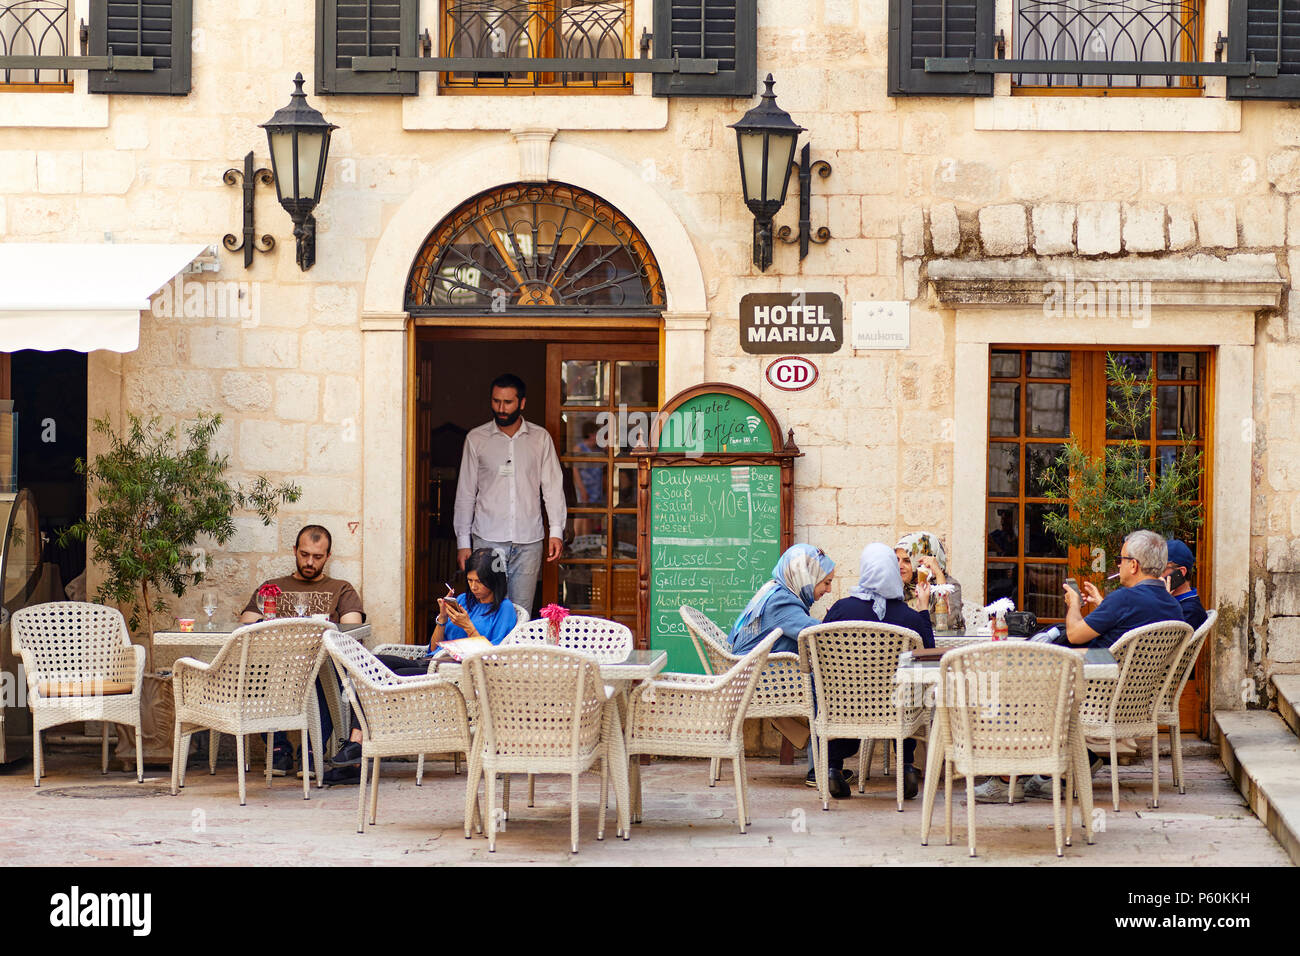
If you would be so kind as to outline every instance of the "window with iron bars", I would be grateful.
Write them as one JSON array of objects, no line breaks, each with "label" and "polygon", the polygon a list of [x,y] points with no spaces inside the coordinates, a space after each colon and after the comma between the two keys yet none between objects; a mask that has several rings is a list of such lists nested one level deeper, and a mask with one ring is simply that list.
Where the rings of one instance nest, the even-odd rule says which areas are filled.
[{"label": "window with iron bars", "polygon": [[[622,58],[632,56],[632,0],[443,0],[442,51],[446,57],[507,57]],[[442,87],[451,91],[486,90],[572,89],[579,91],[630,91],[633,85],[629,73],[584,73],[504,72],[442,73]]]},{"label": "window with iron bars", "polygon": [[[69,0],[0,0],[0,56],[69,56]],[[66,91],[72,88],[68,71],[56,69],[7,69],[0,69],[0,90],[17,91]]]},{"label": "window with iron bars", "polygon": [[1086,61],[1100,64],[1096,73],[1013,74],[1013,88],[1022,93],[1097,91],[1125,93],[1159,90],[1162,96],[1179,90],[1193,96],[1202,90],[1202,77],[1150,75],[1109,75],[1104,68],[1106,62],[1176,63],[1200,61],[1202,25],[1201,0],[1016,0],[1013,33],[1016,59]]}]

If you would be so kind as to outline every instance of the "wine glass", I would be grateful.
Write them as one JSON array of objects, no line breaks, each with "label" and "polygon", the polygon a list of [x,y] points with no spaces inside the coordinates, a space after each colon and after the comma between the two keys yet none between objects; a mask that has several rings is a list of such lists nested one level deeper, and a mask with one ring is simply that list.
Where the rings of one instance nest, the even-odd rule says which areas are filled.
[{"label": "wine glass", "polygon": [[207,627],[211,629],[213,616],[218,606],[217,596],[215,591],[204,591],[202,597],[202,607],[207,617]]},{"label": "wine glass", "polygon": [[256,595],[256,604],[260,615],[265,616],[265,610],[266,596],[259,591]]},{"label": "wine glass", "polygon": [[296,592],[292,599],[294,612],[296,617],[301,618],[307,617],[309,606],[306,596],[301,592]]}]

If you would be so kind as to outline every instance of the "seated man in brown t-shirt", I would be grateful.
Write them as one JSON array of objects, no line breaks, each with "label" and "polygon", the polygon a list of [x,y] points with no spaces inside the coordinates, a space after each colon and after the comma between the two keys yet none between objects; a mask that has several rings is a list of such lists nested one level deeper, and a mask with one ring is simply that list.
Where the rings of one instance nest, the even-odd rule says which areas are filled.
[{"label": "seated man in brown t-shirt", "polygon": [[[313,614],[327,614],[332,622],[339,626],[363,623],[364,615],[361,600],[351,583],[327,577],[325,571],[332,549],[332,537],[327,529],[319,525],[307,525],[298,533],[293,550],[296,568],[294,574],[268,580],[256,589],[241,616],[240,623],[253,623],[263,618],[257,606],[257,592],[267,585],[277,585],[282,593],[278,598],[277,616],[297,615],[300,608],[307,617]],[[274,739],[273,771],[277,776],[292,772],[294,765],[294,755],[285,732],[276,732]],[[332,730],[332,720],[318,681],[317,692],[324,736],[328,738]]]}]

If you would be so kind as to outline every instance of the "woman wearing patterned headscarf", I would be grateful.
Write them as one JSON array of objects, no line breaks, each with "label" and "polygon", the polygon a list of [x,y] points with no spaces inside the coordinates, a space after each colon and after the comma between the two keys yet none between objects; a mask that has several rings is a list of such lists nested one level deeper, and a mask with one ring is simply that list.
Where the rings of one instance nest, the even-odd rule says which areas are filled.
[{"label": "woman wearing patterned headscarf", "polygon": [[[896,555],[883,542],[866,545],[861,554],[859,581],[847,597],[834,603],[825,616],[825,623],[845,621],[860,621],[886,623],[911,629],[920,636],[925,647],[936,646],[929,616],[909,607],[903,600],[903,584]],[[913,764],[915,740],[909,737],[904,743],[902,770],[904,777],[904,799],[914,799],[919,789],[919,775]],[[857,740],[830,741],[828,745],[828,762],[832,769],[842,769],[843,760],[857,752],[858,741]],[[834,749],[839,759],[839,768],[830,756]]]},{"label": "woman wearing patterned headscarf", "polygon": [[835,564],[822,550],[806,544],[796,544],[783,553],[772,572],[772,579],[764,584],[739,615],[730,633],[731,648],[734,653],[743,655],[753,648],[774,628],[781,627],[782,635],[772,647],[772,652],[797,651],[797,636],[803,628],[821,623],[810,615],[812,605],[830,591]]},{"label": "woman wearing patterned headscarf", "polygon": [[[904,586],[904,598],[910,607],[928,609],[931,625],[935,620],[935,607],[939,595],[932,590],[934,585],[950,585],[953,589],[948,595],[950,627],[955,630],[963,630],[961,584],[947,572],[945,550],[938,536],[930,532],[915,532],[903,536],[894,547]],[[917,582],[919,567],[926,568],[928,580],[923,584]]]}]

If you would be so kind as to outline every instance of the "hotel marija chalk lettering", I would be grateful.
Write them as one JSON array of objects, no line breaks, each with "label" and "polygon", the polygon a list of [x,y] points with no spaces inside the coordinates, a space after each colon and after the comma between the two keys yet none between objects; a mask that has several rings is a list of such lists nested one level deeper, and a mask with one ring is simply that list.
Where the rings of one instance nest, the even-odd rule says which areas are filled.
[{"label": "hotel marija chalk lettering", "polygon": [[833,353],[843,345],[843,309],[840,297],[832,293],[796,293],[748,294],[741,298],[739,314],[740,340],[743,351],[755,354]]}]

